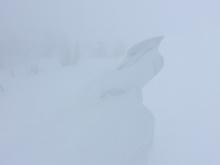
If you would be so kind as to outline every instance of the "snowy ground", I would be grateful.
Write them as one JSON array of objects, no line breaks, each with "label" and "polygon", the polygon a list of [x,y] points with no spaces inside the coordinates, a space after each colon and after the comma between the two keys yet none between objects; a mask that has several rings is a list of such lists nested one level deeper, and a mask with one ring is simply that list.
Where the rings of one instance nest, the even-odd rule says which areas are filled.
[{"label": "snowy ground", "polygon": [[[114,42],[120,40],[125,41],[125,47],[146,38],[163,34],[165,38],[160,49],[165,60],[165,66],[161,73],[144,88],[144,102],[154,114],[156,121],[156,128],[154,142],[154,151],[151,162],[152,165],[220,165],[219,155],[220,151],[219,118],[220,82],[219,73],[220,67],[219,53],[220,23],[219,0],[186,0],[182,1],[174,0],[138,0],[134,1],[122,0],[113,0],[109,1],[97,0],[85,0],[81,1],[67,0],[60,1],[56,0],[41,0],[35,1],[15,0],[11,4],[10,1],[0,1],[0,21],[1,43],[5,38],[9,40],[14,38],[16,42],[6,42],[6,45],[1,46],[1,50],[7,50],[8,46],[14,45],[16,48],[9,51],[12,54],[17,51],[17,45],[16,34],[26,41],[26,38],[38,38],[52,42],[48,51],[55,46],[61,45],[61,51],[70,39],[82,38],[89,43],[93,43],[97,48],[99,52],[103,52],[103,42],[96,45],[93,39],[100,41],[105,41],[109,39]],[[0,52],[0,95],[3,95],[8,88],[14,84],[18,84],[22,80],[11,78],[23,76],[31,77],[38,72],[34,58],[39,52],[30,56],[33,60],[29,66],[23,65],[17,69],[2,70],[3,59],[9,60],[11,56],[5,56]],[[48,67],[48,61],[46,60],[47,65],[41,65],[40,73],[46,70],[59,70],[61,62],[55,58],[52,66]],[[38,42],[36,47],[44,47],[45,43]],[[19,56],[15,55],[16,61],[20,59],[24,60],[23,56]],[[62,59],[62,64],[66,65],[67,56]],[[60,47],[54,52],[60,52]],[[55,53],[60,60],[59,53]],[[7,82],[9,78],[11,83]],[[38,34],[39,31],[44,33]]]},{"label": "snowy ground", "polygon": [[[30,65],[18,65],[13,68],[14,73],[11,73],[11,68],[2,69],[1,76],[0,115],[0,131],[1,135],[0,140],[0,163],[4,165],[19,164],[23,164],[50,165],[55,164],[59,165],[63,164],[98,165],[107,164],[123,165],[146,164],[148,160],[148,154],[151,150],[154,126],[154,118],[151,112],[143,105],[142,90],[145,84],[153,78],[161,69],[163,65],[163,60],[158,51],[158,47],[161,41],[162,37],[158,37],[151,40],[147,40],[136,45],[129,50],[125,56],[117,57],[107,57],[79,58],[75,59],[74,63],[66,63],[69,65],[54,63],[54,59],[47,63],[49,59],[39,60],[35,63],[34,68],[24,67]],[[68,56],[68,60],[73,59]],[[77,54],[71,54],[72,57]]]}]

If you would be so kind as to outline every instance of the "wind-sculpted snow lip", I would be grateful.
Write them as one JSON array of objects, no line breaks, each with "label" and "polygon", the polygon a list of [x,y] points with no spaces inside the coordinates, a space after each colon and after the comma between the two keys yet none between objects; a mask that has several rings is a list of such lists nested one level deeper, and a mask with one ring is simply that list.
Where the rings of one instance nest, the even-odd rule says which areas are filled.
[{"label": "wind-sculpted snow lip", "polygon": [[164,37],[160,36],[161,37],[157,37],[147,40],[140,42],[142,43],[137,44],[128,50],[126,58],[123,62],[118,68],[119,70],[124,68],[125,67],[133,64],[139,60],[140,60],[143,55],[147,55],[148,53],[149,52],[158,48],[160,44]]},{"label": "wind-sculpted snow lip", "polygon": [[127,165],[146,164],[147,160],[147,154],[152,143],[154,124],[154,119],[150,111],[146,109],[142,102],[142,87],[149,81],[162,69],[162,58],[159,53],[158,49],[161,37],[144,41],[128,50],[127,56],[120,60],[117,58],[113,60],[88,60],[78,64],[77,66],[63,68],[54,72],[42,73],[38,75],[20,80],[11,84],[5,95],[0,96],[0,155],[0,164],[7,165],[15,164],[30,165],[61,165],[65,164],[88,165]]}]

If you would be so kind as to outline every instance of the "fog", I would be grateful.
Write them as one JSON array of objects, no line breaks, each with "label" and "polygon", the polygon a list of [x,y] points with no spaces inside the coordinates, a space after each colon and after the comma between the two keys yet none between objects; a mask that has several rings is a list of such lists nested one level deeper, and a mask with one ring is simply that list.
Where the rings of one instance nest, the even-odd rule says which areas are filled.
[{"label": "fog", "polygon": [[[195,0],[180,1],[176,0],[110,0],[82,0],[78,1],[74,0],[35,0],[0,0],[0,96],[15,81],[7,77],[21,77],[33,75],[50,70],[59,69],[60,65],[74,65],[86,56],[114,56],[119,57],[124,55],[127,49],[136,43],[149,38],[163,35],[164,39],[161,44],[160,51],[164,59],[164,66],[161,72],[150,82],[144,87],[144,103],[154,115],[155,123],[153,146],[149,164],[156,165],[192,165],[196,164],[203,165],[218,165],[220,161],[219,155],[220,151],[220,124],[219,119],[220,111],[220,79],[219,75],[220,67],[219,47],[220,29],[220,14],[219,10],[220,2],[216,0],[203,1]],[[70,56],[73,52],[74,57]]]}]

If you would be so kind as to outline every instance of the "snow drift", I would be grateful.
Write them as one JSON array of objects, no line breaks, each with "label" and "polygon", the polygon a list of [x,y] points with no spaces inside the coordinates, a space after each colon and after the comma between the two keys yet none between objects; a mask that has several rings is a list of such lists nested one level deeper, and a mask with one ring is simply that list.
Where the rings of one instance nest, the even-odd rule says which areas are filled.
[{"label": "snow drift", "polygon": [[161,40],[161,36],[139,43],[128,50],[126,55],[121,58],[106,59],[102,58],[82,60],[75,66],[70,66],[57,70],[41,73],[31,77],[25,77],[9,79],[4,87],[0,85],[0,165],[96,165],[141,165],[147,163],[147,155],[152,143],[153,129],[153,116],[150,111],[146,109],[142,102],[142,89],[146,83],[154,77],[160,70],[163,64],[162,58],[157,50]]}]

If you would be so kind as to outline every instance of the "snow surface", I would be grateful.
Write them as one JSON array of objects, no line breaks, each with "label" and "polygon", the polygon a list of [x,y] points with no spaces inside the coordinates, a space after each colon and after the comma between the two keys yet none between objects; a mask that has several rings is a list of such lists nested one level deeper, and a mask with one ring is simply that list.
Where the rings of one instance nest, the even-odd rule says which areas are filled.
[{"label": "snow surface", "polygon": [[[0,101],[0,165],[7,165],[78,165],[137,165],[146,164],[148,159],[148,154],[152,144],[154,118],[150,111],[146,109],[142,102],[142,89],[146,83],[150,80],[158,73],[162,66],[163,62],[158,50],[161,37],[157,37],[140,43],[131,48],[126,55],[120,58],[96,58],[84,59],[74,65],[62,67],[55,64],[50,64],[53,69],[40,72],[39,68],[32,70],[31,75],[21,75],[17,76],[9,75],[5,72],[1,72]],[[40,65],[48,66],[49,64],[41,61]]]}]

